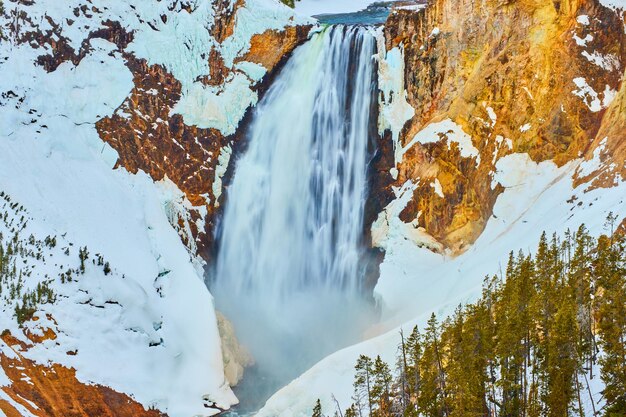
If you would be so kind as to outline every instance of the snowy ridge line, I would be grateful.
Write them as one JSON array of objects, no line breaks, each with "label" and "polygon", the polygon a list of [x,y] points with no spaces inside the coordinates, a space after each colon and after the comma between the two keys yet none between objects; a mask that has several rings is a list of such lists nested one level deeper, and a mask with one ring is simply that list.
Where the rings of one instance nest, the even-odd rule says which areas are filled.
[{"label": "snowy ridge line", "polygon": [[[280,30],[288,26],[313,24],[313,20],[295,14],[291,9],[274,0],[247,0],[243,6],[235,10],[235,21],[232,35],[220,43],[212,35],[215,25],[214,1],[192,1],[185,8],[175,0],[159,2],[155,4],[120,1],[112,3],[101,0],[86,2],[82,0],[72,0],[63,3],[51,1],[31,4],[6,4],[6,15],[16,19],[18,31],[12,31],[8,21],[3,24],[8,34],[9,42],[16,46],[23,42],[40,42],[40,56],[33,62],[46,63],[57,58],[79,60],[90,51],[91,38],[110,36],[110,40],[120,44],[124,52],[133,54],[137,59],[146,59],[150,65],[161,65],[183,84],[183,94],[174,112],[183,115],[187,124],[217,129],[227,136],[233,133],[248,107],[257,103],[257,94],[252,87],[267,72],[262,66],[244,61],[234,64],[235,59],[243,56],[249,50],[251,37],[271,29]],[[221,85],[205,86],[200,80],[211,73],[208,56],[212,48],[216,50],[233,73]],[[106,31],[116,31],[123,33],[108,35]],[[207,114],[206,108],[212,109],[211,114]],[[50,54],[47,58],[42,52]]]}]

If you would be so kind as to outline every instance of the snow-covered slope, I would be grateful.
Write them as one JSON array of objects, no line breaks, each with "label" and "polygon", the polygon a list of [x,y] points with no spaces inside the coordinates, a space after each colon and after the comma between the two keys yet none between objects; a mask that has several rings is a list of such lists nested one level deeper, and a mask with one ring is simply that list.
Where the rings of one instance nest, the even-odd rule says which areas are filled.
[{"label": "snow-covered slope", "polygon": [[[28,148],[8,154],[15,161],[29,161],[25,164],[2,163],[2,178],[13,177],[12,181],[2,183],[12,202],[34,209],[13,214],[14,226],[25,215],[24,228],[19,227],[19,236],[25,240],[32,234],[38,240],[54,235],[57,247],[46,249],[41,258],[28,263],[29,268],[17,260],[18,271],[32,270],[32,275],[24,278],[24,293],[46,279],[56,295],[54,303],[38,305],[36,316],[39,320],[26,322],[25,327],[35,334],[51,328],[58,337],[35,345],[23,355],[44,364],[50,361],[74,368],[80,381],[98,383],[129,394],[146,406],[158,407],[174,415],[187,415],[205,412],[203,396],[207,395],[224,407],[236,401],[223,377],[221,355],[212,302],[189,255],[168,222],[164,206],[180,198],[180,193],[166,183],[156,185],[145,175],[134,177],[121,172],[110,178],[110,165],[91,162],[85,157],[98,151],[81,146],[75,148],[78,153],[69,157],[31,143]],[[24,338],[13,316],[14,303],[5,302],[0,327]],[[89,253],[84,274],[79,272],[79,250],[85,247]],[[103,262],[108,263],[112,272],[105,275]],[[6,227],[4,237],[13,236]],[[38,192],[31,187],[38,183]]]},{"label": "snow-covered slope", "polygon": [[[167,177],[156,182],[141,170],[134,176],[122,168],[113,170],[118,154],[100,139],[94,123],[116,111],[135,86],[134,75],[127,66],[128,59],[144,59],[171,72],[182,85],[182,97],[176,109],[189,124],[204,124],[227,135],[233,132],[248,106],[257,102],[251,87],[266,72],[261,66],[248,78],[241,70],[218,86],[204,87],[197,79],[211,72],[207,53],[215,47],[226,62],[246,54],[253,35],[308,20],[295,20],[293,12],[275,0],[250,0],[237,10],[231,36],[219,44],[212,35],[217,2],[205,1],[114,2],[74,0],[70,1],[4,2],[6,12],[0,21],[0,190],[26,210],[12,215],[15,224],[23,214],[27,220],[19,236],[43,241],[46,236],[56,236],[57,245],[33,263],[31,276],[25,280],[25,291],[46,280],[57,296],[53,303],[40,304],[35,315],[39,320],[24,325],[37,334],[50,327],[58,336],[29,348],[23,355],[42,364],[54,362],[76,369],[80,382],[105,385],[133,397],[146,407],[155,407],[171,416],[210,415],[237,402],[224,376],[221,348],[213,302],[203,280],[203,261],[183,244],[175,228],[192,203]],[[85,246],[90,254],[84,274],[72,282],[61,283],[61,272],[78,268],[78,249]],[[3,302],[0,326],[19,337],[25,338],[13,315],[14,301]],[[214,119],[202,117],[207,105],[228,112],[222,117],[213,112]],[[95,253],[109,263],[112,273],[105,275]],[[13,234],[6,226],[2,230],[7,240]],[[218,2],[227,9],[234,10],[231,2]]]},{"label": "snow-covered slope", "polygon": [[[80,380],[108,385],[115,389],[132,395],[146,406],[155,405],[177,416],[205,412],[201,396],[208,395],[226,407],[236,401],[223,378],[218,334],[211,298],[202,281],[202,270],[193,260],[169,222],[167,210],[184,204],[182,193],[166,181],[155,183],[145,174],[133,176],[122,170],[112,170],[116,154],[101,142],[92,123],[122,100],[130,84],[130,75],[120,59],[109,55],[108,43],[97,41],[98,47],[77,67],[67,64],[50,74],[32,65],[31,48],[14,49],[3,67],[17,66],[25,69],[20,78],[2,77],[0,90],[16,92],[2,110],[2,151],[0,155],[0,182],[2,190],[27,208],[30,218],[26,234],[66,236],[62,245],[86,246],[92,254],[101,253],[117,273],[109,279],[90,267],[77,284],[58,286],[59,302],[43,309],[56,320],[59,337],[55,342],[38,345],[25,355],[44,362],[49,360],[76,368]],[[120,303],[96,309],[81,305],[91,298],[98,304],[113,300]],[[8,309],[3,315],[4,327],[11,328],[12,318]],[[50,260],[42,268],[56,269]],[[71,356],[64,353],[75,350],[78,354]]]}]

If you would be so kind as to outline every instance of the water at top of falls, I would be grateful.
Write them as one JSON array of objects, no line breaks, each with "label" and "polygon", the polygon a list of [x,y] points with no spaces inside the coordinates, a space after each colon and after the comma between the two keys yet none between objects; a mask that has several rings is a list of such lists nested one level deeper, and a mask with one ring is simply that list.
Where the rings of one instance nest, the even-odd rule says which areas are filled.
[{"label": "water at top of falls", "polygon": [[236,162],[233,182],[228,188],[215,277],[211,287],[217,306],[234,324],[239,338],[256,359],[259,371],[272,377],[276,385],[284,384],[328,353],[358,340],[373,314],[370,303],[360,294],[363,275],[363,215],[367,189],[367,172],[371,106],[376,90],[374,54],[375,39],[369,28],[355,26],[332,26],[313,36],[311,40],[297,49],[257,107],[250,129],[248,148]]}]

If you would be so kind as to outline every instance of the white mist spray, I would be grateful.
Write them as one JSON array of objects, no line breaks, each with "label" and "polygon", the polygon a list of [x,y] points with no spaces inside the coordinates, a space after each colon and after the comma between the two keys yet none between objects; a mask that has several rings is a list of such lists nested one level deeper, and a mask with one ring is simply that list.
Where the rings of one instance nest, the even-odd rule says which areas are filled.
[{"label": "white mist spray", "polygon": [[314,35],[310,41],[298,48],[258,107],[251,126],[248,149],[237,162],[233,181],[228,190],[216,275],[212,288],[218,308],[234,323],[239,338],[252,352],[261,373],[277,384],[285,383],[326,354],[357,340],[367,324],[372,322],[372,307],[361,296],[363,215],[367,184],[368,140],[371,103],[375,87],[373,55],[376,41],[368,28],[335,26]]}]

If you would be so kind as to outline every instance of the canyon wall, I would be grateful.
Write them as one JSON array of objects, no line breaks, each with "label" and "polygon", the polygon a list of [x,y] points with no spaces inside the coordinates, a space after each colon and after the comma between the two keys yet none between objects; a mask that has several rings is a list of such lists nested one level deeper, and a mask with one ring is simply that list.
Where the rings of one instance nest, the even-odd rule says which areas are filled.
[{"label": "canyon wall", "polygon": [[[115,278],[92,265],[80,283],[64,284],[54,261],[23,285],[34,288],[45,279],[63,298],[49,308],[54,330],[44,338],[31,340],[26,329],[42,327],[34,319],[19,327],[12,314],[17,301],[2,301],[3,348],[0,357],[4,375],[0,408],[5,414],[72,415],[159,415],[151,406],[174,416],[215,413],[236,403],[224,374],[222,355],[230,359],[226,371],[230,383],[241,377],[240,362],[250,361],[232,339],[221,345],[211,298],[203,282],[203,265],[211,261],[215,225],[234,158],[241,146],[251,111],[293,49],[306,40],[313,22],[270,0],[175,0],[144,2],[6,0],[0,22],[0,70],[12,76],[0,79],[1,191],[9,191],[32,210],[28,232],[69,237],[65,244],[97,251],[110,259]],[[624,14],[595,0],[431,0],[426,9],[398,7],[385,23],[380,50],[381,130],[383,136],[371,169],[372,200],[368,203],[367,222],[374,221],[380,209],[402,198],[399,217],[432,250],[460,255],[482,234],[500,196],[534,179],[521,176],[521,184],[502,180],[499,162],[514,154],[528,155],[534,162],[553,161],[558,168],[577,163],[571,179],[590,193],[605,188],[605,201],[624,177],[626,152],[626,42]],[[427,285],[402,287],[394,300],[388,282],[420,284],[415,264],[423,253],[388,250],[383,267],[381,297],[389,306],[408,305]],[[573,212],[600,206],[582,195],[565,197]],[[136,378],[128,378],[110,365],[121,364]],[[353,360],[344,360],[349,387]],[[452,276],[454,271],[442,268],[435,278]],[[394,267],[397,256],[410,267]],[[424,297],[424,308],[437,307]],[[47,259],[61,256],[59,247]],[[374,245],[381,238],[373,232]]]},{"label": "canyon wall", "polygon": [[274,72],[296,47],[307,39],[311,24],[306,18],[297,18],[287,9],[277,12],[271,2],[217,0],[212,2],[184,1],[169,1],[167,11],[152,21],[139,10],[135,12],[140,25],[150,29],[139,32],[114,11],[76,2],[76,8],[68,7],[68,11],[39,15],[34,4],[9,9],[7,15],[13,21],[7,29],[17,44],[29,44],[42,51],[36,62],[48,72],[55,72],[64,62],[77,66],[93,50],[92,41],[103,40],[113,44],[133,76],[134,88],[112,114],[98,120],[95,125],[102,140],[112,146],[119,155],[116,168],[123,168],[134,174],[141,170],[157,181],[167,177],[184,193],[191,204],[178,218],[174,225],[179,228],[181,237],[192,253],[197,253],[208,259],[211,252],[215,214],[222,196],[222,178],[227,168],[232,147],[241,139],[240,124],[268,86]]},{"label": "canyon wall", "polygon": [[[309,415],[318,400],[325,413],[354,403],[354,364],[365,355],[395,364],[402,335],[417,326],[422,333],[433,314],[439,319],[453,316],[457,310],[481,297],[485,277],[503,277],[510,251],[526,255],[532,253],[543,231],[563,237],[584,223],[594,237],[607,232],[606,219],[610,213],[622,227],[626,216],[624,146],[626,137],[625,34],[625,12],[610,6],[624,2],[608,0],[551,1],[537,0],[429,0],[425,9],[422,1],[410,2],[397,6],[385,24],[377,58],[379,64],[380,142],[371,170],[376,174],[370,189],[383,208],[371,227],[372,245],[385,251],[374,295],[382,313],[381,323],[371,330],[366,341],[328,356],[268,400],[257,415],[265,417]],[[589,395],[600,404],[603,384],[598,380]]]},{"label": "canyon wall", "polygon": [[[127,98],[112,116],[103,118],[95,124],[101,139],[111,145],[119,154],[117,165],[133,173],[144,171],[157,181],[166,177],[185,193],[191,205],[187,211],[180,213],[176,223],[182,239],[192,252],[203,256],[205,260],[211,260],[216,216],[222,198],[223,178],[228,167],[232,151],[242,139],[240,122],[245,123],[247,113],[267,88],[274,72],[296,47],[307,39],[310,25],[293,25],[278,29],[270,29],[251,35],[248,48],[242,47],[238,56],[227,65],[220,48],[236,35],[235,26],[238,12],[244,8],[244,1],[239,1],[232,5],[227,1],[221,0],[214,3],[215,15],[212,31],[216,44],[202,54],[208,65],[209,72],[197,75],[193,83],[209,90],[218,97],[224,95],[227,101],[202,100],[191,105],[207,107],[198,111],[209,119],[224,110],[217,110],[217,106],[225,106],[225,117],[229,117],[236,102],[250,100],[240,117],[227,128],[211,127],[202,128],[192,122],[186,122],[184,116],[174,110],[181,99],[183,85],[174,75],[161,65],[149,65],[145,59],[136,59],[132,53],[126,54],[127,64],[133,75],[135,87]],[[234,81],[244,77],[244,86]],[[241,95],[253,95],[252,100]]]},{"label": "canyon wall", "polygon": [[[11,197],[11,203],[2,201],[3,217],[0,246],[28,240],[28,233],[59,245],[35,259],[21,252],[11,279],[20,276],[19,292],[0,299],[0,330],[4,330],[0,361],[0,408],[6,415],[168,415],[172,416],[213,415],[238,402],[228,385],[242,377],[239,362],[244,360],[235,339],[221,344],[214,302],[204,283],[204,266],[211,255],[215,216],[224,197],[223,190],[232,153],[239,147],[250,112],[292,50],[306,40],[313,21],[274,0],[168,0],[137,2],[20,0],[0,2],[0,179],[0,194]],[[44,285],[56,295],[31,306],[27,317],[18,319],[16,312],[26,308],[26,296]],[[84,269],[79,279],[68,280],[68,272],[58,263],[67,259],[79,265],[78,249]],[[14,213],[14,200],[28,208],[28,215]],[[29,339],[32,332],[54,336]],[[71,265],[71,275],[81,268]]]},{"label": "canyon wall", "polygon": [[401,131],[396,145],[395,178],[390,185],[398,187],[410,180],[415,184],[412,195],[400,217],[407,223],[415,222],[445,247],[458,253],[468,247],[481,233],[503,188],[492,181],[498,159],[512,153],[526,153],[535,161],[552,160],[559,166],[577,158],[593,159],[594,151],[601,153],[604,166],[577,175],[580,181],[589,181],[602,171],[602,178],[593,180],[593,187],[613,183],[616,175],[624,175],[623,139],[626,135],[622,79],[626,65],[626,36],[624,32],[624,14],[593,0],[537,1],[473,0],[431,0],[425,9],[398,8],[390,16],[384,29],[386,47],[389,52],[398,47],[403,53],[406,100],[415,111]]}]

